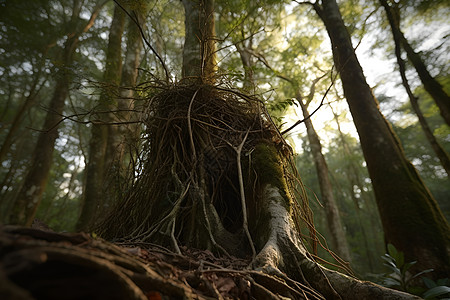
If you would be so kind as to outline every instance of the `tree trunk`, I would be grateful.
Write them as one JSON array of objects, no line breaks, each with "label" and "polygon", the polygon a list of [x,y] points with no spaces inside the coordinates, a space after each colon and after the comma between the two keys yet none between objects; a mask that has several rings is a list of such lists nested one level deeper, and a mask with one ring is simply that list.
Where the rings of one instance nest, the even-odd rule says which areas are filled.
[{"label": "tree trunk", "polygon": [[[403,86],[404,86],[410,100],[411,105],[419,120],[419,122],[426,137],[436,155],[440,161],[450,180],[450,159],[447,153],[441,146],[435,137],[420,109],[417,97],[413,93],[408,82],[406,75],[406,66],[401,56],[401,40],[402,34],[398,26],[399,22],[395,20],[391,8],[386,0],[380,0],[381,5],[384,7],[390,24],[395,44],[395,53],[399,67],[399,71],[401,76]],[[450,103],[450,98],[446,100]]]},{"label": "tree trunk", "polygon": [[445,277],[450,271],[450,259],[449,255],[450,241],[450,228],[435,200],[412,165],[406,158],[397,138],[391,128],[378,109],[376,100],[366,80],[351,43],[351,39],[344,24],[335,0],[323,0],[322,5],[314,4],[314,8],[324,23],[331,39],[334,62],[340,74],[345,96],[347,100],[359,135],[362,148],[374,189],[387,243],[392,243],[396,248],[405,253],[405,259],[410,261],[417,260],[416,270],[434,269],[433,275],[434,279]]},{"label": "tree trunk", "polygon": [[244,70],[244,74],[243,89],[249,92],[255,92],[255,84],[253,76],[254,76],[254,69],[253,71],[254,65],[253,56],[251,52],[252,50],[252,39],[251,37],[247,46],[244,42],[235,44],[236,49],[240,56]]},{"label": "tree trunk", "polygon": [[147,12],[145,11],[135,11],[136,20],[129,20],[126,32],[127,32],[126,52],[123,64],[117,105],[118,111],[114,116],[119,126],[109,126],[108,141],[106,152],[105,164],[111,167],[111,171],[106,174],[110,189],[116,192],[115,197],[106,200],[105,204],[110,207],[115,200],[120,200],[125,189],[130,181],[130,176],[134,175],[130,169],[132,163],[136,158],[139,145],[139,139],[141,132],[141,125],[137,124],[139,117],[135,111],[135,90],[138,74],[138,69],[141,59],[141,52],[143,47],[143,43],[140,30],[136,22],[145,29],[144,16]]},{"label": "tree trunk", "polygon": [[[74,54],[79,41],[79,36],[91,28],[100,10],[101,6],[96,6],[90,18],[85,26],[78,32],[68,35],[62,54],[63,67],[59,70],[55,90],[49,105],[50,110],[47,114],[43,128],[47,131],[40,132],[29,171],[15,201],[10,222],[14,224],[18,224],[31,225],[38,206],[41,200],[49,175],[55,142],[58,136],[58,126],[62,119],[62,115],[69,87],[69,75],[66,69],[72,64]],[[77,20],[80,11],[78,6],[81,2],[77,2],[73,11],[72,20]]]},{"label": "tree trunk", "polygon": [[425,89],[435,102],[439,109],[441,115],[446,123],[450,126],[450,97],[444,90],[442,86],[429,72],[425,64],[420,56],[420,54],[416,53],[404,35],[400,28],[400,13],[397,7],[390,6],[385,0],[380,1],[381,5],[385,8],[392,31],[395,32],[394,38],[398,40],[395,42],[401,44],[407,54],[408,59],[414,67]]},{"label": "tree trunk", "polygon": [[43,127],[44,131],[40,133],[38,139],[33,155],[30,168],[23,184],[16,198],[10,219],[11,224],[31,225],[32,222],[46,185],[50,170],[55,142],[58,136],[58,126],[61,121],[65,100],[68,94],[69,84],[67,70],[63,69],[70,66],[72,62],[72,58],[78,42],[78,37],[69,37],[66,40],[63,52],[63,57],[64,67],[59,70],[55,89],[51,100],[49,104],[50,109],[47,114]]},{"label": "tree trunk", "polygon": [[[344,152],[344,156],[347,160],[344,166],[345,171],[345,176],[348,182],[347,187],[348,192],[351,196],[351,197],[357,217],[360,228],[362,234],[365,251],[370,271],[373,272],[374,261],[372,247],[369,246],[369,240],[367,236],[366,229],[364,226],[362,221],[360,204],[359,200],[355,193],[355,186],[363,190],[363,186],[360,180],[360,173],[356,165],[351,161],[352,152],[345,138],[344,134],[341,129],[339,120],[338,116],[330,105],[330,109],[332,110],[337,126],[339,137],[341,141],[341,146]],[[363,200],[366,211],[370,211],[370,204],[364,196],[361,196],[362,200]],[[374,229],[373,222],[372,224],[372,230]],[[376,242],[373,238],[371,242]]]},{"label": "tree trunk", "polygon": [[215,29],[214,12],[214,0],[182,0],[185,10],[185,42],[183,50],[183,61],[182,74],[183,78],[187,78],[191,77],[196,80],[200,80],[203,82],[212,83],[215,81],[216,63]]},{"label": "tree trunk", "polygon": [[86,179],[81,212],[77,225],[77,230],[88,230],[91,226],[94,219],[97,207],[102,206],[102,202],[116,191],[105,188],[105,177],[111,166],[106,163],[107,155],[108,139],[113,138],[109,136],[111,123],[115,121],[112,110],[116,105],[116,101],[118,94],[117,88],[120,82],[122,60],[121,53],[121,47],[122,37],[125,21],[125,14],[120,6],[116,5],[114,9],[114,14],[110,29],[104,77],[105,86],[101,93],[98,106],[96,108],[97,112],[97,119],[92,125],[92,133],[89,148],[89,158],[86,168]]},{"label": "tree trunk", "polygon": [[330,233],[332,249],[343,259],[348,262],[352,261],[343,225],[342,224],[338,206],[335,200],[329,174],[328,166],[322,152],[322,148],[320,140],[313,126],[307,107],[303,101],[301,95],[297,92],[296,98],[301,107],[303,113],[305,126],[307,130],[308,139],[310,144],[316,170],[318,176],[320,189],[327,219],[327,225]]},{"label": "tree trunk", "polygon": [[423,84],[425,89],[430,95],[434,100],[437,106],[439,107],[441,116],[450,127],[450,97],[444,90],[442,86],[436,79],[431,76],[426,67],[419,54],[415,52],[406,39],[400,31],[401,35],[400,37],[402,45],[406,52],[409,60],[414,66]]},{"label": "tree trunk", "polygon": [[40,90],[44,85],[47,80],[45,80],[39,84],[45,60],[44,58],[48,50],[52,46],[47,46],[46,50],[42,54],[42,58],[37,67],[38,71],[34,78],[27,96],[26,96],[23,104],[17,112],[14,118],[7,134],[0,149],[0,164],[4,161],[5,157],[13,143],[13,138],[16,132],[20,127],[21,122],[22,118],[25,113],[33,104]]}]

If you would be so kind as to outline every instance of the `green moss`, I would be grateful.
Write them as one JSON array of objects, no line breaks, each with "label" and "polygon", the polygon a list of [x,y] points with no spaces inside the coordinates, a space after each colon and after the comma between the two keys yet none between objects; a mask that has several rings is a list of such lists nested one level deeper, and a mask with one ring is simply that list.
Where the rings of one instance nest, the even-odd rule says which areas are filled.
[{"label": "green moss", "polygon": [[264,141],[257,144],[252,154],[252,167],[255,171],[257,175],[257,179],[261,187],[269,184],[278,188],[285,202],[284,204],[287,209],[290,210],[291,204],[291,200],[288,194],[287,190],[288,190],[284,175],[283,168],[283,164],[277,150],[274,145],[268,142]]}]

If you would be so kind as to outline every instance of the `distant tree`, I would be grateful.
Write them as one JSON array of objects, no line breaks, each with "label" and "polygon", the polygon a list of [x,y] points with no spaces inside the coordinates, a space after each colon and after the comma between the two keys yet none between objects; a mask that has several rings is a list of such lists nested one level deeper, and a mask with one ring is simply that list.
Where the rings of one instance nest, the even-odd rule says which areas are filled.
[{"label": "distant tree", "polygon": [[21,188],[16,196],[16,198],[10,219],[10,223],[30,225],[32,222],[46,185],[51,165],[55,142],[58,136],[58,126],[62,119],[62,115],[69,89],[70,77],[68,68],[70,67],[81,36],[91,28],[100,11],[102,5],[95,6],[88,21],[86,21],[82,26],[79,22],[83,1],[75,1],[70,19],[69,30],[61,54],[61,65],[57,73],[57,78],[54,92],[49,105],[49,109],[43,126],[43,130],[39,135],[30,165],[30,168]]},{"label": "distant tree", "polygon": [[[404,35],[400,28],[401,13],[400,4],[394,1],[388,1],[384,0],[380,2],[388,15],[389,22],[398,44],[401,44],[407,55],[408,59],[414,67],[425,89],[433,99],[440,110],[441,115],[446,123],[450,126],[450,97],[441,85],[430,73],[420,54],[415,51]],[[423,1],[424,6],[425,5],[434,3],[432,1]]]},{"label": "distant tree", "polygon": [[[399,29],[399,20],[395,20],[395,15],[391,7],[386,0],[380,0],[381,5],[384,7],[392,32],[395,45],[395,53],[400,74],[402,79],[402,83],[409,97],[411,105],[419,120],[419,122],[424,132],[427,139],[441,163],[447,174],[450,179],[450,157],[437,140],[430,128],[420,108],[417,96],[414,95],[408,82],[406,75],[406,65],[401,56],[402,52],[401,46],[402,34]],[[450,102],[450,98],[447,96],[447,102]],[[445,108],[440,111],[445,113]]]},{"label": "distant tree", "polygon": [[435,200],[412,165],[406,158],[402,148],[392,129],[380,112],[377,106],[377,102],[366,80],[353,48],[350,36],[344,23],[337,4],[335,0],[324,0],[313,4],[315,10],[324,23],[331,40],[334,61],[339,72],[346,98],[356,126],[376,197],[385,235],[386,241],[405,253],[405,259],[419,261],[415,267],[419,270],[431,268],[435,270],[432,277],[437,278],[445,277],[449,273],[450,259],[448,249],[450,242],[450,228]]},{"label": "distant tree", "polygon": [[120,6],[114,6],[114,13],[110,29],[108,46],[106,56],[104,77],[103,80],[105,86],[101,93],[98,104],[95,109],[96,118],[92,125],[92,129],[89,150],[89,155],[86,170],[86,180],[83,195],[82,208],[79,220],[77,226],[77,230],[85,230],[91,227],[94,220],[96,209],[102,206],[104,201],[110,196],[113,191],[105,189],[105,180],[108,171],[111,166],[106,163],[108,155],[113,155],[113,153],[107,153],[108,141],[111,131],[111,126],[114,121],[113,112],[118,94],[118,89],[122,68],[122,38],[125,22],[125,14]]}]

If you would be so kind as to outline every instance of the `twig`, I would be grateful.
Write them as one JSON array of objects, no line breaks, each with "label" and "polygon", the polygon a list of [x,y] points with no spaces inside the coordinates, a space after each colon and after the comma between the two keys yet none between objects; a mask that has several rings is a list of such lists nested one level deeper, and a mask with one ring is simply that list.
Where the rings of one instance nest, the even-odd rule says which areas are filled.
[{"label": "twig", "polygon": [[249,231],[248,226],[247,214],[245,194],[243,178],[242,172],[241,161],[241,154],[243,146],[248,136],[250,130],[247,131],[241,143],[236,147],[232,146],[227,140],[226,143],[236,151],[237,161],[238,176],[240,192],[241,199],[241,203],[243,218],[243,228],[245,233],[247,237],[252,251],[253,260],[256,256],[256,250]]}]

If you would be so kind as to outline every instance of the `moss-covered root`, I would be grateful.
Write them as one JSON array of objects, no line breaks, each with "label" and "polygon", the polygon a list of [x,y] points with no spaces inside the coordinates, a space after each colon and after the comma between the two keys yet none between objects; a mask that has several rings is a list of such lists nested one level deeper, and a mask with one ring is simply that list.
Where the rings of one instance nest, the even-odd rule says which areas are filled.
[{"label": "moss-covered root", "polygon": [[320,294],[326,299],[347,299],[351,300],[374,299],[420,299],[419,297],[382,287],[372,283],[361,281],[337,272],[326,269],[310,259],[296,232],[293,228],[291,216],[285,205],[285,201],[278,187],[268,184],[263,189],[261,200],[261,210],[265,225],[260,227],[255,235],[259,237],[256,246],[260,250],[253,263],[253,267],[261,271],[272,273],[282,272],[290,278],[303,284]]}]

